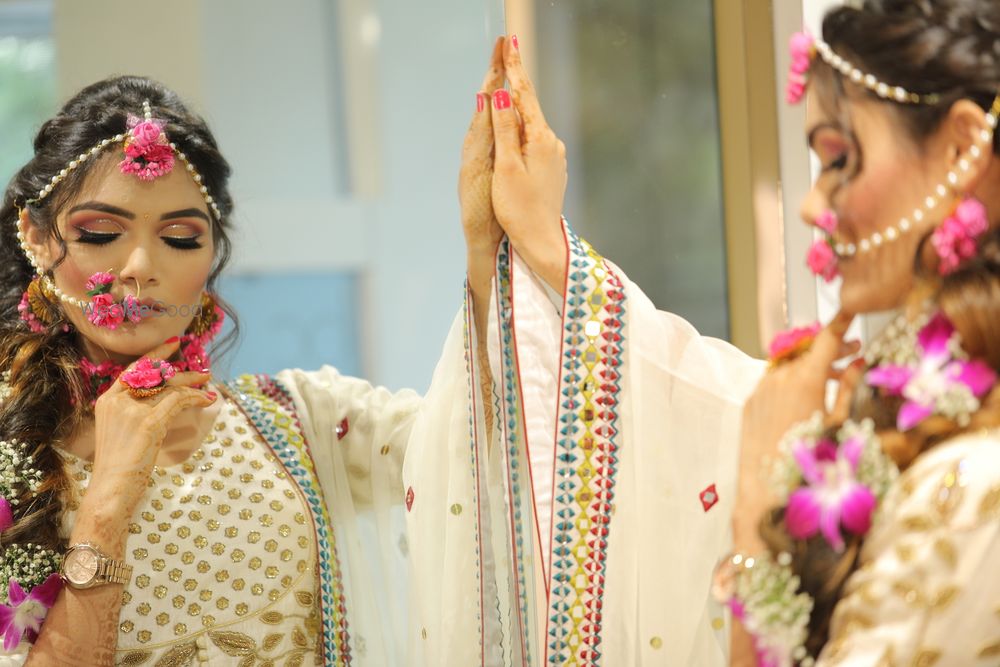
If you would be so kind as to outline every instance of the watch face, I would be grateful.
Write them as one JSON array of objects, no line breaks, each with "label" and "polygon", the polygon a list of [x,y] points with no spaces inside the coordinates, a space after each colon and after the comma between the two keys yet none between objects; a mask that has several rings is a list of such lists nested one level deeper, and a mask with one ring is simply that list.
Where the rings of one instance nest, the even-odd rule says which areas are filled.
[{"label": "watch face", "polygon": [[97,573],[99,561],[98,555],[94,550],[85,547],[79,548],[79,547],[68,553],[64,562],[64,570],[66,578],[71,584],[82,585],[89,583],[93,580]]}]

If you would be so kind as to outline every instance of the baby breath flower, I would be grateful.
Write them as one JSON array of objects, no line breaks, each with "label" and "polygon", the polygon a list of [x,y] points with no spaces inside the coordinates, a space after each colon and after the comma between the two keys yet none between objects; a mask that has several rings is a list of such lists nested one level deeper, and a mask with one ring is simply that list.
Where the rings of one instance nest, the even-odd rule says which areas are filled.
[{"label": "baby breath flower", "polygon": [[0,440],[0,496],[6,499],[12,505],[18,505],[19,497],[26,492],[31,493],[36,493],[43,479],[43,472],[33,467],[33,460],[31,456],[26,454],[27,445],[16,440]]}]

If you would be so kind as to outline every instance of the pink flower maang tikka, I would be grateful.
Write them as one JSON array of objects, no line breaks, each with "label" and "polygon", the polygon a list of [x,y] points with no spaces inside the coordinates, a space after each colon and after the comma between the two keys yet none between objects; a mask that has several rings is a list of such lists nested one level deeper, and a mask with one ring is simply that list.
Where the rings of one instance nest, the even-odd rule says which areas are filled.
[{"label": "pink flower maang tikka", "polygon": [[153,119],[151,108],[147,100],[144,104],[144,117],[140,118],[130,114],[127,121],[128,134],[124,143],[125,157],[119,165],[122,173],[135,175],[142,180],[151,180],[170,173],[174,166],[174,152],[164,131],[165,121]]}]

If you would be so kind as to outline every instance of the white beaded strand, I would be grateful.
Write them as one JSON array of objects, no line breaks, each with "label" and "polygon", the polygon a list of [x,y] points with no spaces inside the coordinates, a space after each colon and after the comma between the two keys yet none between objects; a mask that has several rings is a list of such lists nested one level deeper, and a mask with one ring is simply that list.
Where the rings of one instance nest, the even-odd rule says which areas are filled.
[{"label": "white beaded strand", "polygon": [[830,45],[818,38],[814,38],[816,51],[824,61],[854,83],[870,90],[881,98],[903,104],[923,104],[932,105],[938,103],[940,97],[936,94],[923,95],[910,92],[899,86],[891,86],[879,80],[873,75],[862,71],[834,52]]},{"label": "white beaded strand", "polygon": [[[861,240],[857,244],[838,242],[833,245],[834,253],[841,258],[849,258],[861,253],[866,253],[889,242],[895,241],[913,228],[913,224],[922,222],[952,190],[943,183],[937,185],[932,194],[926,197],[921,208],[915,209],[911,217],[904,217],[895,225]],[[1000,111],[1000,96],[985,118],[990,130],[983,129],[978,138],[980,143],[974,144],[970,149],[968,157],[964,156],[958,161],[958,167],[961,172],[967,172],[971,167],[971,162],[982,156],[983,147],[990,151],[993,138],[993,130],[996,128]],[[953,170],[946,175],[947,182],[953,189],[959,181],[959,175]]]}]

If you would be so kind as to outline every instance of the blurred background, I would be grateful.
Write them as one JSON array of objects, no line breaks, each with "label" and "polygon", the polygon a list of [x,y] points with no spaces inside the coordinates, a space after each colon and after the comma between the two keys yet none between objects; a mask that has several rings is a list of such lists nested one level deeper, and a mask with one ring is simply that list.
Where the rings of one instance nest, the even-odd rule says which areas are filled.
[{"label": "blurred background", "polygon": [[506,30],[519,34],[525,60],[536,80],[549,122],[569,148],[570,182],[566,212],[571,224],[640,285],[660,308],[682,314],[706,334],[730,340],[753,355],[777,328],[808,321],[835,308],[835,288],[819,287],[801,264],[811,237],[793,212],[810,181],[810,162],[801,133],[801,110],[782,104],[787,38],[805,22],[815,26],[831,0],[774,3],[769,0],[506,0],[444,0],[432,4],[392,0],[178,0],[167,6],[111,0],[0,0],[0,182],[4,183],[31,154],[30,140],[42,121],[83,85],[114,74],[139,73],[163,80],[208,119],[235,170],[236,252],[221,291],[241,315],[243,343],[219,368],[220,376],[331,364],[394,389],[406,386],[424,390],[463,295],[464,253],[456,194],[460,147],[494,37]]}]

